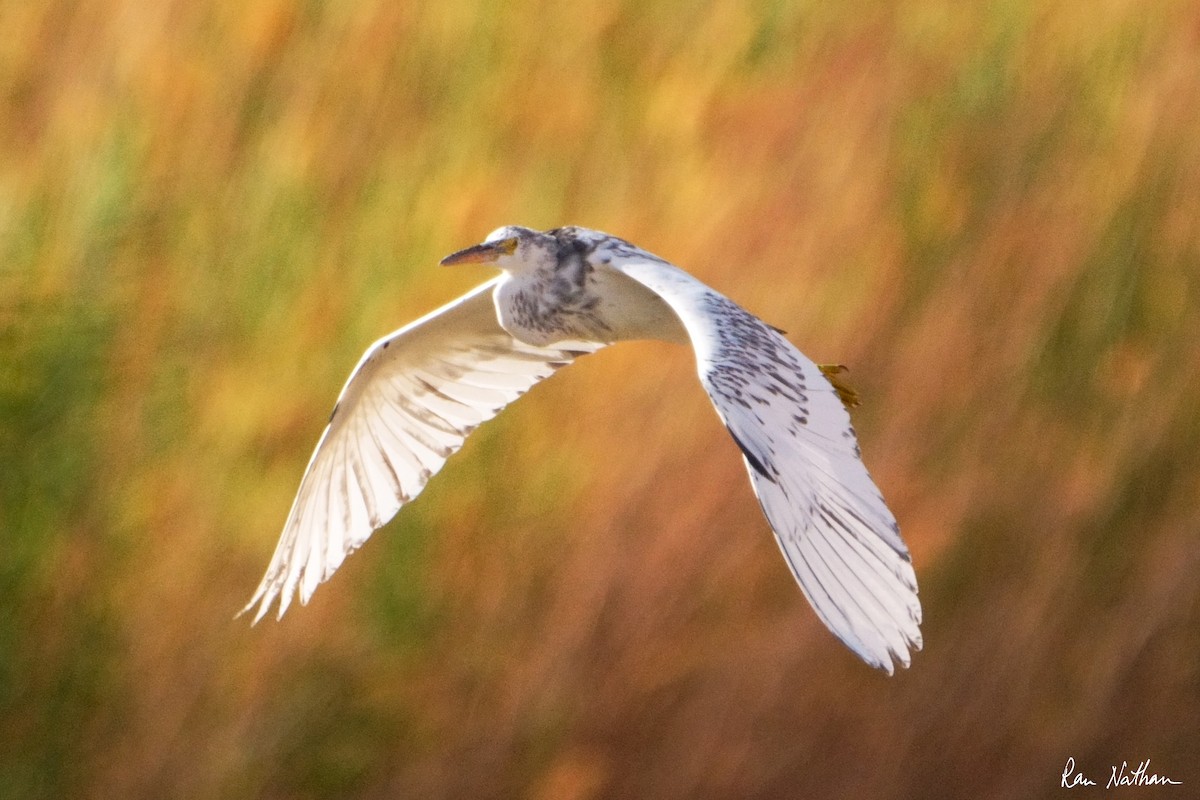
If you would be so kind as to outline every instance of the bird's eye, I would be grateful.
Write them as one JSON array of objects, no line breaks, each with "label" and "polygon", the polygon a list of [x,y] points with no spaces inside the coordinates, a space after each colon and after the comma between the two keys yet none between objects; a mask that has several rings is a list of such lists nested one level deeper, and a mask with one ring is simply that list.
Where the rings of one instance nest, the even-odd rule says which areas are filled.
[{"label": "bird's eye", "polygon": [[512,255],[517,248],[518,240],[516,237],[510,237],[497,244],[497,249],[508,255]]}]

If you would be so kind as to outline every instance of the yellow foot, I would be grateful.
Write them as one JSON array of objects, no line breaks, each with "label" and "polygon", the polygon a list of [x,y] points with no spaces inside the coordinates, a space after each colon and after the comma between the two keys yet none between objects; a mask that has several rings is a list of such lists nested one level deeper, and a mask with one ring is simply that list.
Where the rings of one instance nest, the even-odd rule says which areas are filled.
[{"label": "yellow foot", "polygon": [[818,368],[825,377],[833,386],[840,400],[847,409],[857,407],[860,403],[860,398],[857,392],[837,376],[848,372],[848,368],[840,364],[818,364]]}]

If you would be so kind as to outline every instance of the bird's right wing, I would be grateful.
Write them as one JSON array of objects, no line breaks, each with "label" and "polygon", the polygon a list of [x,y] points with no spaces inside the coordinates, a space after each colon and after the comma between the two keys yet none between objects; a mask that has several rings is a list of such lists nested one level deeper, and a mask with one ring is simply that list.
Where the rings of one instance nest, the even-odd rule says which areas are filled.
[{"label": "bird's right wing", "polygon": [[297,590],[302,604],[308,601],[318,584],[330,577],[346,557],[417,495],[472,430],[557,369],[603,345],[585,342],[561,342],[550,348],[522,344],[500,327],[492,297],[498,278],[374,343],[365,353],[342,390],[330,420],[310,460],[267,572],[245,610],[258,604],[256,623],[278,597],[281,618]]},{"label": "bird's right wing", "polygon": [[907,667],[910,649],[919,649],[921,612],[914,570],[894,518],[862,463],[850,419],[835,390],[818,368],[773,328],[690,275],[648,254],[631,252],[612,266],[662,298],[672,308],[693,341],[701,380],[715,408],[744,454],[752,485],[786,559],[809,602],[828,628],[868,663],[892,673],[894,658]]}]

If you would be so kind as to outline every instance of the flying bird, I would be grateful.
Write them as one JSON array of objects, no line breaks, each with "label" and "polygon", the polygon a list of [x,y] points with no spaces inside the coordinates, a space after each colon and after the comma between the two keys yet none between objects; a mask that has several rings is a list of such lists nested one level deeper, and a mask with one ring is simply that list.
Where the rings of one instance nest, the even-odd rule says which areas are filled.
[{"label": "flying bird", "polygon": [[488,264],[501,274],[445,306],[373,343],[346,383],[308,465],[266,574],[243,613],[258,605],[256,623],[277,599],[280,618],[297,593],[302,605],[354,550],[414,498],[474,429],[559,368],[619,340],[654,339],[692,345],[700,381],[742,453],[754,491],[795,579],[823,624],[866,662],[891,674],[894,661],[906,667],[921,644],[921,609],[910,555],[893,516],[865,468],[840,390],[776,329],[674,265],[622,239],[582,227],[564,227],[543,232],[510,225],[492,232],[484,242],[446,256],[442,265]]}]

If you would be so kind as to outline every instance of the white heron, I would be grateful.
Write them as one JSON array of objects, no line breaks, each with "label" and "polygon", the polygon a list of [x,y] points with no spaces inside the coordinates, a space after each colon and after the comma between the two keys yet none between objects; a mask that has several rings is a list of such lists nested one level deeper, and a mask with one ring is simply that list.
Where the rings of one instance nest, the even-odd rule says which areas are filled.
[{"label": "white heron", "polygon": [[280,618],[297,593],[302,605],[356,548],[414,498],[472,431],[541,380],[579,357],[621,340],[655,339],[692,345],[700,381],[744,457],[754,491],[794,577],[824,625],[869,664],[892,674],[894,661],[908,667],[911,651],[921,649],[921,611],[911,559],[893,516],[865,468],[840,388],[774,328],[672,264],[622,239],[586,228],[566,227],[543,232],[508,225],[493,232],[482,243],[448,255],[441,264],[482,263],[498,268],[501,274],[453,302],[373,343],[346,383],[308,465],[266,574],[246,609],[258,604],[256,623],[277,599]]}]

